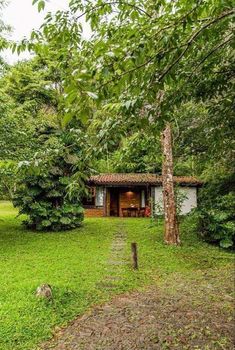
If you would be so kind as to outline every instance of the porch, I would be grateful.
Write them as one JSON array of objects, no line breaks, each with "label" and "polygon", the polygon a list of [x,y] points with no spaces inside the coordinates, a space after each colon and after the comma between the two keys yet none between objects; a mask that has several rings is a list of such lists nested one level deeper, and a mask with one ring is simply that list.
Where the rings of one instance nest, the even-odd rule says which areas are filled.
[{"label": "porch", "polygon": [[150,215],[150,207],[149,209],[150,201],[150,189],[147,185],[145,186],[102,186],[90,187],[90,193],[88,197],[84,198],[83,202],[83,206],[85,210],[85,216],[88,217],[144,217]]},{"label": "porch", "polygon": [[104,216],[125,217],[142,217],[147,216],[147,210],[149,198],[149,195],[147,186],[143,187],[131,186],[126,187],[108,187],[104,188]]}]

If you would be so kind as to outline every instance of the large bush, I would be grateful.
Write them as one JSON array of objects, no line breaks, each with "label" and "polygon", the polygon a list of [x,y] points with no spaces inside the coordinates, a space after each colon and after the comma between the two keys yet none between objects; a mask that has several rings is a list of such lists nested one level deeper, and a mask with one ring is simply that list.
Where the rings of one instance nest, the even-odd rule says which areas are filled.
[{"label": "large bush", "polygon": [[197,221],[197,230],[199,233],[207,242],[218,243],[221,247],[226,248],[234,247],[235,243],[235,223],[234,200],[234,177],[230,176],[226,177],[219,177],[215,180],[208,182],[201,191],[199,197],[199,207],[196,211],[195,214]]},{"label": "large bush", "polygon": [[4,160],[0,160],[0,199],[12,199],[16,181],[16,171],[17,167],[16,162],[12,161]]},{"label": "large bush", "polygon": [[83,219],[83,210],[80,199],[85,189],[84,184],[86,169],[84,168],[85,160],[83,152],[83,140],[79,131],[75,130],[71,130],[66,133],[64,132],[49,140],[44,150],[36,154],[33,160],[20,163],[20,173],[21,179],[18,184],[16,193],[13,201],[14,205],[20,208],[20,214],[26,214],[27,216],[25,223],[27,227],[38,230],[50,230],[54,231],[63,230],[74,228],[80,226]]}]

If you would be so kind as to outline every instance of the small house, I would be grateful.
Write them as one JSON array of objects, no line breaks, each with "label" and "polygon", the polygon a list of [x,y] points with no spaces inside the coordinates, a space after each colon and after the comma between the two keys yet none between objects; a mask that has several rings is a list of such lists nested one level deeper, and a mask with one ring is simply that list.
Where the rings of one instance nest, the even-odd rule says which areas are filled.
[{"label": "small house", "polygon": [[[89,195],[83,202],[86,217],[100,217],[104,216],[125,217],[143,217],[151,214],[158,214],[163,206],[162,185],[162,177],[155,174],[143,173],[113,173],[111,174],[104,174],[91,176],[87,184],[89,187]],[[184,176],[175,176],[173,181],[181,194],[181,214],[188,214],[193,208],[197,207],[197,189],[202,183],[197,179],[193,177]]]}]

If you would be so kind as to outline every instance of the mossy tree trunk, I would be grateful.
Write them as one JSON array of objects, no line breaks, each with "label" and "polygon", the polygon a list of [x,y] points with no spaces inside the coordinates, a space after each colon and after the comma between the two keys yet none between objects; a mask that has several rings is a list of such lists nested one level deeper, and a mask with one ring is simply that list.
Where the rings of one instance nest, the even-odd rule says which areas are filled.
[{"label": "mossy tree trunk", "polygon": [[179,233],[179,228],[176,211],[176,206],[174,190],[173,175],[173,165],[172,142],[171,126],[168,122],[162,134],[162,139],[161,137],[163,155],[162,174],[163,192],[164,214],[165,219],[164,232],[164,240],[166,244],[175,245],[180,244]]}]

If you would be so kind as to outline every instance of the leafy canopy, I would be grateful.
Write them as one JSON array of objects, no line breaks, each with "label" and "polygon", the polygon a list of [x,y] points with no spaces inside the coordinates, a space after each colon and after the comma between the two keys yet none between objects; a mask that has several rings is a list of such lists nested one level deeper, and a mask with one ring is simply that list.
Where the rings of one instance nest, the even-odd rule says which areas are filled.
[{"label": "leafy canopy", "polygon": [[[234,14],[233,1],[198,1],[193,3],[187,0],[179,0],[175,2],[148,0],[106,2],[101,0],[84,2],[78,0],[70,1],[70,12],[57,12],[54,18],[48,14],[41,33],[34,33],[35,50],[40,50],[40,43],[43,39],[58,49],[56,54],[60,59],[60,65],[66,73],[64,84],[65,96],[68,112],[65,118],[65,123],[69,122],[73,116],[80,119],[89,118],[94,110],[94,101],[99,108],[103,108],[108,103],[119,107],[120,113],[137,112],[143,109],[156,123],[173,118],[171,114],[175,105],[196,95],[198,84],[205,84],[208,78],[217,73],[217,68],[230,61],[233,32],[233,24],[231,19]],[[91,40],[84,40],[82,30],[82,22],[84,18],[90,25],[92,31]],[[44,1],[33,1],[39,5]]]}]

